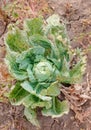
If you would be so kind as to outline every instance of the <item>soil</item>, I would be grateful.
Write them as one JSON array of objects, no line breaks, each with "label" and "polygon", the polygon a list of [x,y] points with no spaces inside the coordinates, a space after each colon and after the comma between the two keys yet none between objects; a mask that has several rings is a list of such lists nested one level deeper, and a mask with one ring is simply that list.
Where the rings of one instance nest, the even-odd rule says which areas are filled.
[{"label": "soil", "polygon": [[[60,21],[63,21],[66,25],[69,38],[70,38],[71,44],[73,48],[78,47],[84,50],[84,49],[88,50],[86,51],[87,59],[87,67],[86,72],[85,76],[84,74],[82,92],[86,92],[88,87],[89,91],[87,95],[91,97],[91,50],[90,52],[91,45],[91,0],[46,0],[46,2],[48,2],[50,9],[54,11],[52,12],[60,15]],[[41,125],[41,130],[91,130],[91,101],[88,97],[87,99],[83,101],[82,106],[80,103],[79,107],[77,106],[70,103],[71,107],[71,108],[70,112],[66,115],[65,115],[58,119],[52,119],[49,117],[43,117],[39,111],[38,115]],[[38,130],[33,126],[32,126],[30,122],[27,121],[23,114],[23,110],[24,110],[23,106],[16,106],[18,107],[13,106],[8,102],[6,98],[5,97],[2,103],[1,98],[3,98],[3,94],[0,94],[0,130]],[[4,42],[4,38],[6,26],[7,25],[5,20],[1,15],[0,18],[0,66],[0,91],[2,92],[7,91],[2,89],[2,80],[5,87],[9,84],[8,79],[10,78],[8,73],[7,68],[4,64],[5,51]],[[46,16],[46,17],[49,15],[47,11]],[[3,70],[2,68],[3,65]]]}]

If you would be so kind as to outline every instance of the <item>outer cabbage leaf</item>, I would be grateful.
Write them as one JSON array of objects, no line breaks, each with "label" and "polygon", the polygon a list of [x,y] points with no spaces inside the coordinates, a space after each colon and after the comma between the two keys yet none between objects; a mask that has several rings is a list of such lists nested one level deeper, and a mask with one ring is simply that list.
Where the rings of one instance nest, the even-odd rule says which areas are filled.
[{"label": "outer cabbage leaf", "polygon": [[16,61],[17,54],[16,57],[14,53],[8,53],[6,60],[6,64],[7,64],[10,72],[12,76],[18,80],[23,80],[27,78],[28,76],[27,72],[23,70],[20,70],[19,65]]},{"label": "outer cabbage leaf", "polygon": [[28,49],[29,47],[28,41],[26,33],[22,31],[17,28],[15,28],[10,31],[9,32],[8,34],[7,32],[7,37],[5,38],[6,44],[6,45],[11,51],[20,52],[21,52]]},{"label": "outer cabbage leaf", "polygon": [[24,113],[24,114],[29,121],[34,125],[40,128],[40,125],[37,119],[37,116],[36,111],[30,108],[25,108]]},{"label": "outer cabbage leaf", "polygon": [[37,46],[39,45],[46,49],[51,49],[51,41],[47,39],[47,37],[39,35],[40,34],[36,34],[34,35],[33,35],[29,37],[30,45]]},{"label": "outer cabbage leaf", "polygon": [[56,82],[52,83],[46,90],[46,88],[42,90],[40,94],[43,95],[47,95],[56,97],[57,96],[60,94],[60,84],[59,86],[58,82]]},{"label": "outer cabbage leaf", "polygon": [[23,101],[23,105],[26,107],[32,107],[30,108],[34,109],[38,107],[42,107],[40,108],[45,107],[46,107],[46,109],[50,108],[52,105],[52,101],[51,100],[49,101],[44,101],[37,96],[32,94],[29,94]]},{"label": "outer cabbage leaf", "polygon": [[25,29],[28,34],[28,36],[33,36],[31,35],[38,34],[43,35],[43,26],[42,28],[43,24],[43,19],[41,18],[33,18],[35,19],[30,19],[32,20],[28,19],[26,20],[24,24],[24,27]]},{"label": "outer cabbage leaf", "polygon": [[59,117],[63,115],[63,114],[67,114],[69,111],[69,109],[67,101],[63,101],[61,103],[57,98],[53,97],[53,103],[51,108],[49,109],[44,108],[42,111],[42,114],[45,116],[51,116],[53,118]]},{"label": "outer cabbage leaf", "polygon": [[[73,70],[70,70],[70,82],[72,83],[76,83],[80,82],[82,78],[81,78],[84,73],[84,71],[86,67],[85,63],[83,62],[86,61],[85,57],[86,58],[87,57],[82,56],[84,57],[71,69]],[[83,59],[84,61],[82,61]]]},{"label": "outer cabbage leaf", "polygon": [[39,94],[36,93],[36,90],[34,90],[32,85],[30,85],[32,84],[27,81],[23,81],[25,82],[21,83],[22,88],[23,88],[30,93],[40,98],[41,100],[46,101],[50,101],[52,98],[48,96],[43,96]]},{"label": "outer cabbage leaf", "polygon": [[14,105],[21,105],[23,102],[24,98],[28,96],[29,93],[23,89],[20,85],[20,82],[17,82],[13,89],[9,94],[9,98],[13,106]]}]

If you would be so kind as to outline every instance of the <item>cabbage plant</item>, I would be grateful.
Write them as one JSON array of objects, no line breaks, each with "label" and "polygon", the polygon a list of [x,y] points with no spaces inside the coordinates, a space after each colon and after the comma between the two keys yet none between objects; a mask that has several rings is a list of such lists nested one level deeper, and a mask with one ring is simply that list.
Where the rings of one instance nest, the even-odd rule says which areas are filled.
[{"label": "cabbage plant", "polygon": [[[68,102],[66,100],[60,101],[58,97],[60,94],[60,90],[63,85],[65,86],[68,85],[75,84],[81,81],[82,75],[84,74],[85,68],[86,59],[83,53],[80,49],[75,49],[73,50],[70,46],[69,40],[64,25],[60,23],[60,19],[58,15],[51,15],[47,20],[43,20],[41,17],[30,19],[25,20],[24,24],[23,29],[19,29],[19,28],[15,26],[11,26],[5,38],[5,42],[7,51],[6,58],[6,62],[8,66],[10,74],[16,79],[16,83],[11,87],[11,90],[8,96],[12,105],[18,105],[23,104],[25,107],[24,113],[26,117],[33,125],[38,126],[39,126],[39,123],[37,117],[37,112],[38,108],[42,108],[41,109],[42,114],[46,116],[50,116],[54,118],[62,116],[63,114],[68,112],[69,110]],[[76,60],[74,60],[74,57],[76,57]]]}]

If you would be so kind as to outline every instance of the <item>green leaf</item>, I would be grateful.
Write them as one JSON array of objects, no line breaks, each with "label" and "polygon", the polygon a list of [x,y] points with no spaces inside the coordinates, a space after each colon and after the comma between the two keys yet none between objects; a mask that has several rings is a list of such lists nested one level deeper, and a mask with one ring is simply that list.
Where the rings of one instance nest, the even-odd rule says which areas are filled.
[{"label": "green leaf", "polygon": [[52,106],[52,102],[50,101],[40,101],[38,102],[34,102],[36,103],[32,104],[31,108],[34,109],[38,107],[43,108],[44,106],[47,110],[48,109]]},{"label": "green leaf", "polygon": [[38,45],[34,47],[33,48],[33,53],[36,55],[43,55],[44,57],[45,50],[42,46]]},{"label": "green leaf", "polygon": [[18,55],[14,56],[16,55],[12,53],[8,53],[6,61],[7,66],[8,64],[9,70],[12,76],[18,80],[23,80],[27,78],[28,76],[26,71],[22,70],[19,69],[19,65],[16,61],[16,56]]},{"label": "green leaf", "polygon": [[37,94],[43,95],[42,90],[47,89],[50,85],[51,83],[44,82],[40,82],[39,84],[38,82],[35,88]]},{"label": "green leaf", "polygon": [[47,89],[47,95],[54,96],[58,96],[60,93],[60,87],[58,83],[59,82],[55,82],[51,84]]},{"label": "green leaf", "polygon": [[43,30],[42,25],[43,27],[43,22],[42,18],[33,18],[35,19],[30,19],[32,20],[28,19],[26,20],[24,24],[24,28],[27,32],[29,36],[31,36],[35,34],[38,34],[43,35]]},{"label": "green leaf", "polygon": [[63,114],[67,114],[69,111],[69,107],[67,101],[62,101],[62,102],[57,99],[58,98],[53,98],[53,106],[49,109],[44,108],[42,111],[42,114],[45,116],[52,116],[52,118],[56,118],[62,116]]},{"label": "green leaf", "polygon": [[37,46],[39,45],[46,49],[51,49],[51,42],[44,36],[39,35],[41,34],[37,34],[33,35],[29,37],[30,45]]},{"label": "green leaf", "polygon": [[26,117],[28,121],[29,121],[34,125],[40,128],[40,125],[38,121],[36,111],[30,108],[26,108],[25,106],[24,114]]},{"label": "green leaf", "polygon": [[70,77],[69,68],[69,62],[67,62],[67,61],[64,57],[62,65],[61,72],[60,71],[61,76],[65,77],[65,81],[66,79],[66,78]]},{"label": "green leaf", "polygon": [[28,41],[26,33],[25,33],[17,28],[13,28],[13,30],[12,30],[7,33],[7,37],[5,39],[6,45],[11,51],[20,52],[21,52],[28,49],[29,47]]},{"label": "green leaf", "polygon": [[57,59],[48,57],[48,60],[52,62],[53,62],[54,65],[59,69],[61,69],[62,64],[60,60],[61,59]]},{"label": "green leaf", "polygon": [[32,86],[31,82],[25,81],[22,83],[21,84],[22,88],[23,88],[30,93],[33,94],[35,93],[33,86]]},{"label": "green leaf", "polygon": [[[21,66],[22,62],[23,62],[27,60],[27,64],[29,65],[30,63],[32,65],[34,61],[35,56],[34,51],[34,49],[32,48],[27,49],[25,52],[24,50],[21,54],[20,53],[16,59],[16,62],[20,64]],[[27,66],[26,65],[26,67],[27,67]]]},{"label": "green leaf", "polygon": [[[20,69],[25,70],[27,69],[29,64],[30,64],[30,66],[32,66],[31,63],[30,59],[28,58],[26,58],[22,60],[19,64],[19,69],[22,70]],[[16,60],[16,62],[17,62],[17,61]]]},{"label": "green leaf", "polygon": [[25,71],[30,63],[31,67],[31,69],[34,62],[38,62],[38,57],[40,56],[41,59],[44,55],[45,51],[46,50],[42,47],[40,46],[36,46],[32,48],[30,48],[26,51],[24,51],[20,54],[18,56],[16,59],[16,62],[19,63],[19,68],[21,69],[25,69]]},{"label": "green leaf", "polygon": [[30,82],[26,81],[22,82],[24,83],[21,83],[22,88],[23,88],[31,94],[32,94],[40,98],[41,100],[46,101],[50,101],[52,98],[48,96],[43,96],[39,94],[36,93],[36,90],[34,90],[32,84]]},{"label": "green leaf", "polygon": [[31,65],[28,65],[27,71],[28,73],[29,80],[32,82],[36,82],[36,80],[33,73],[31,69]]},{"label": "green leaf", "polygon": [[84,73],[85,68],[85,64],[82,63],[82,61],[79,61],[72,69],[71,71],[70,69],[70,75],[71,83],[78,83],[81,79],[81,78]]},{"label": "green leaf", "polygon": [[[29,107],[33,107],[31,106],[35,103],[38,103],[40,99],[34,95],[32,94],[30,94],[26,97],[25,98],[23,101],[23,105],[28,108]],[[35,108],[36,108],[36,107],[35,106]]]},{"label": "green leaf", "polygon": [[11,92],[9,94],[9,98],[13,106],[14,105],[21,105],[22,104],[25,97],[27,97],[27,96],[29,93],[23,89],[20,85],[20,82],[17,82],[14,87],[12,91],[11,89]]},{"label": "green leaf", "polygon": [[42,89],[41,93],[39,94],[44,95],[55,96],[55,97],[59,95],[60,93],[60,87],[58,83],[59,82],[53,82],[55,83],[51,83],[48,88]]},{"label": "green leaf", "polygon": [[51,100],[49,101],[44,101],[37,96],[38,95],[29,94],[23,101],[23,105],[26,107],[32,107],[30,108],[34,109],[38,107],[42,107],[40,108],[45,107],[47,108],[45,109],[49,109],[52,105],[52,101]]},{"label": "green leaf", "polygon": [[52,46],[50,40],[49,40],[45,37],[38,34],[36,34],[29,37],[29,42],[31,46],[40,46],[44,48],[45,50],[45,56],[49,54],[50,56]]}]

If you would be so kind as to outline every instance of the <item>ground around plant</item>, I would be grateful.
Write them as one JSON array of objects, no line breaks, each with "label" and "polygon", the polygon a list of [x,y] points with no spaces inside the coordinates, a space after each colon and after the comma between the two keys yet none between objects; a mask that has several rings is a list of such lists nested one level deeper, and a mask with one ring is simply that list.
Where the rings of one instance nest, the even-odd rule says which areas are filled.
[{"label": "ground around plant", "polygon": [[[38,113],[38,117],[41,123],[41,130],[91,130],[91,0],[43,0],[45,1],[39,0],[37,1],[35,0],[33,4],[37,6],[31,6],[31,2],[23,4],[24,0],[19,0],[22,1],[22,6],[24,11],[24,15],[20,10],[16,9],[16,13],[17,12],[22,16],[18,18],[14,17],[18,15],[13,14],[13,17],[11,13],[13,11],[9,10],[5,10],[7,11],[5,12],[0,11],[0,130],[36,130],[36,128],[35,127],[31,125],[31,123],[27,121],[23,114],[23,110],[24,110],[23,106],[20,106],[16,107],[11,105],[5,95],[9,89],[8,85],[9,86],[14,83],[14,79],[13,81],[8,72],[7,68],[4,62],[4,58],[6,53],[4,42],[4,37],[7,31],[7,25],[10,23],[15,23],[19,20],[20,24],[18,25],[21,26],[23,19],[28,17],[32,17],[36,16],[38,11],[43,14],[44,18],[46,18],[50,15],[54,13],[59,14],[60,16],[60,22],[64,22],[66,26],[67,30],[68,36],[70,39],[72,47],[74,48],[78,47],[82,49],[87,57],[87,63],[86,72],[83,78],[83,79],[82,83],[77,85],[71,86],[68,88],[62,89],[63,94],[64,94],[66,99],[69,101],[70,107],[70,112],[66,115],[65,115],[58,119],[52,119],[49,117],[43,117],[39,111]],[[6,3],[1,2],[0,5],[4,6]],[[30,13],[30,5],[32,9],[31,14]],[[10,2],[12,1],[7,1]],[[8,13],[8,18],[7,16]]]}]

